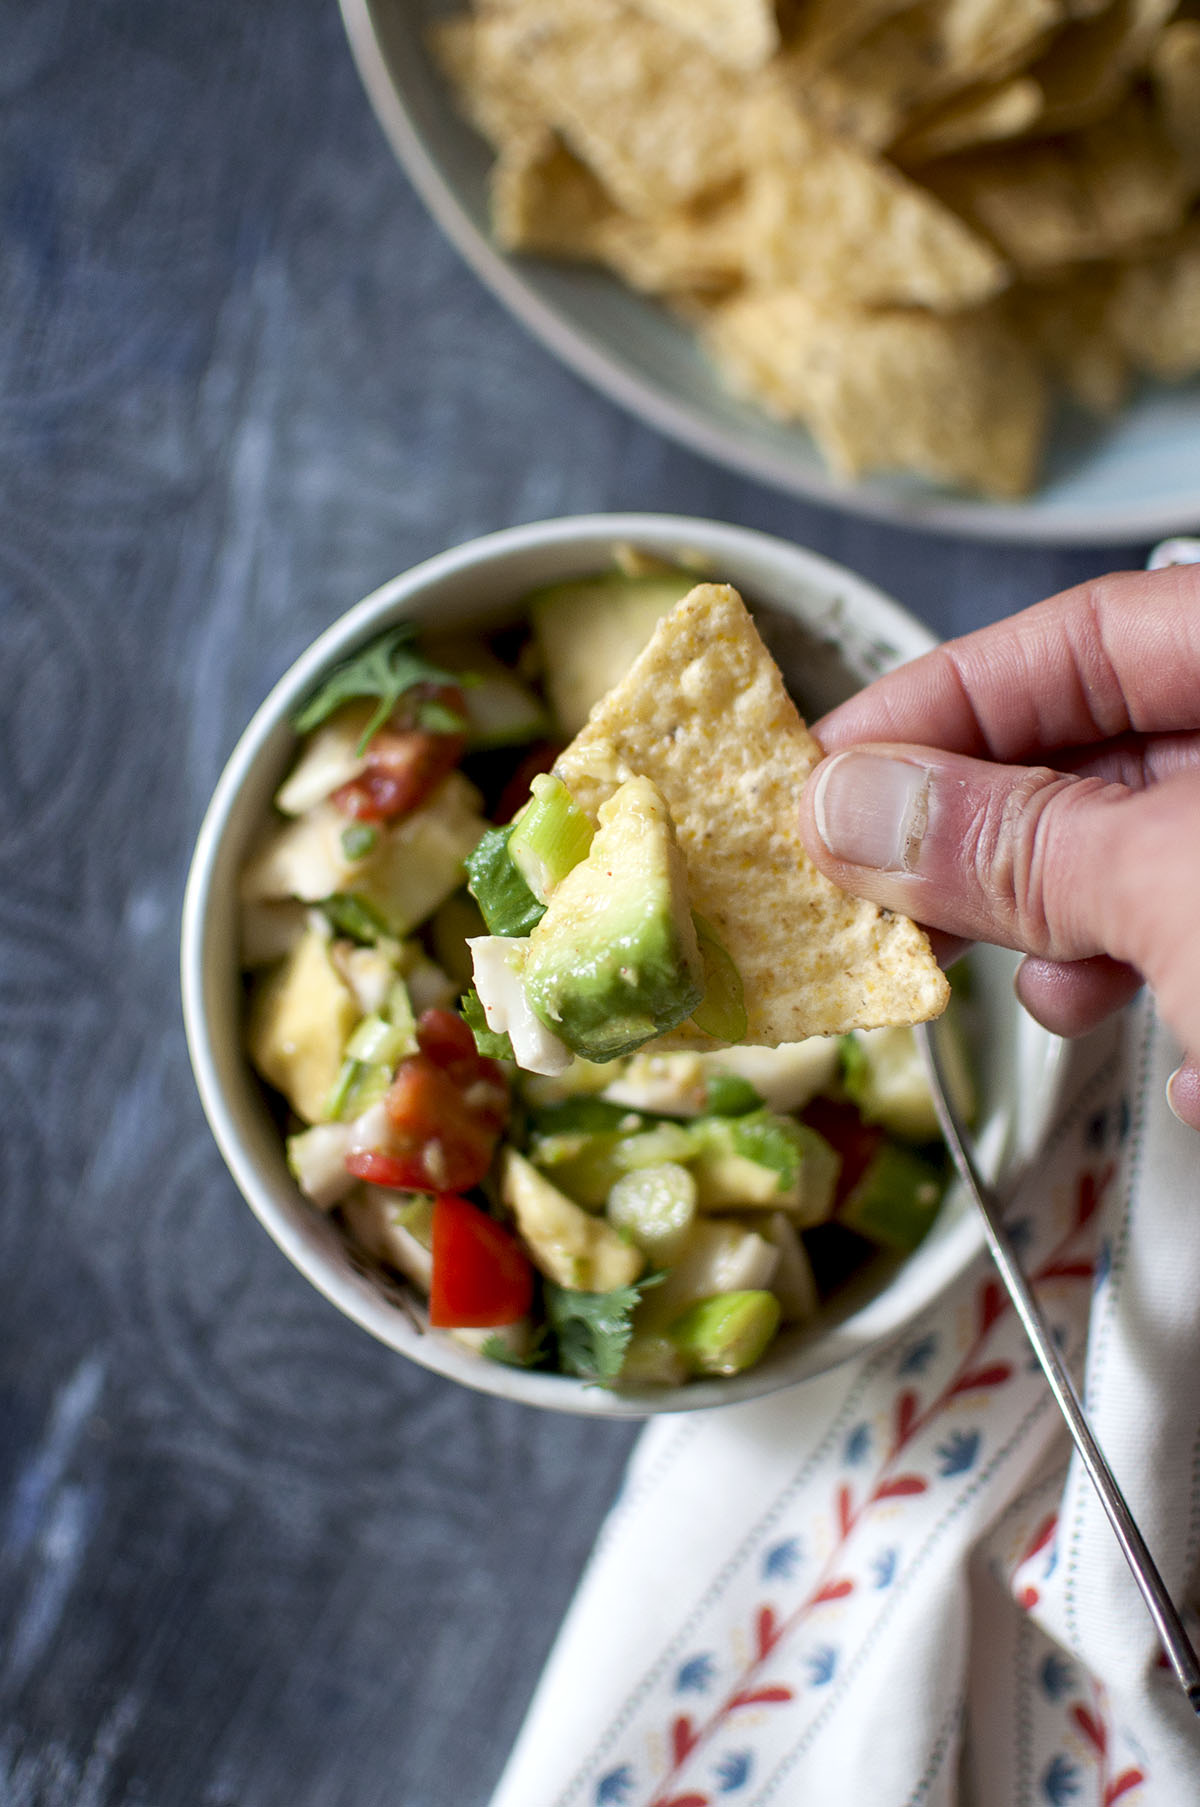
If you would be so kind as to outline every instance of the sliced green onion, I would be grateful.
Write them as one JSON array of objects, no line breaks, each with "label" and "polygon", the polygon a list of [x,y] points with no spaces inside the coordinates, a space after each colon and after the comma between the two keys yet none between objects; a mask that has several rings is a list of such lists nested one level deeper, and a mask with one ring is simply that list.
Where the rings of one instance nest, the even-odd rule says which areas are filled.
[{"label": "sliced green onion", "polygon": [[532,798],[515,823],[508,847],[509,856],[535,897],[544,904],[565,875],[587,856],[595,831],[592,822],[574,800],[566,786],[551,773],[536,774],[531,783]]}]

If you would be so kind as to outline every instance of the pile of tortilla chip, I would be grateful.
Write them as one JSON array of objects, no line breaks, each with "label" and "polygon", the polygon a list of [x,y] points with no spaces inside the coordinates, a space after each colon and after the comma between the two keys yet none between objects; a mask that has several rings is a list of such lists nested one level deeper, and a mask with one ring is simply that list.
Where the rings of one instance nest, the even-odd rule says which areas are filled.
[{"label": "pile of tortilla chip", "polygon": [[511,251],[601,263],[689,320],[732,387],[781,419],[805,422],[834,470],[851,477],[875,469],[911,471],[952,486],[1015,498],[1035,484],[1055,384],[1098,413],[1117,409],[1138,372],[1174,381],[1200,370],[1200,0],[686,0],[476,0],[472,11],[433,27],[432,45],[468,117],[493,145],[492,214],[498,242]]}]

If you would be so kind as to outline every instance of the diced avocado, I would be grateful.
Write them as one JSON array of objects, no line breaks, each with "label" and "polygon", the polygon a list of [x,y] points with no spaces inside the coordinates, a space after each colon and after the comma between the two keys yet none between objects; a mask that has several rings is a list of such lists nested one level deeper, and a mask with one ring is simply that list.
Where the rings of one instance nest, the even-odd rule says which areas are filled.
[{"label": "diced avocado", "polygon": [[886,1142],[881,1145],[838,1212],[838,1221],[874,1242],[901,1253],[909,1253],[922,1240],[938,1213],[946,1183],[943,1170],[909,1148]]},{"label": "diced avocado", "polygon": [[516,819],[508,846],[508,855],[539,902],[545,903],[566,874],[587,855],[594,836],[593,822],[574,801],[565,784],[551,773],[540,773],[531,780],[531,800]]},{"label": "diced avocado", "polygon": [[736,1208],[783,1209],[805,1228],[825,1219],[832,1209],[840,1158],[827,1141],[808,1126],[764,1109],[732,1118],[700,1118],[689,1127],[698,1151],[692,1166],[702,1212]]},{"label": "diced avocado", "polygon": [[[941,1131],[921,1056],[911,1028],[889,1027],[867,1031],[855,1031],[841,1040],[841,1056],[845,1093],[857,1104],[864,1119],[909,1142],[935,1141]],[[937,1024],[938,1046],[953,1104],[963,1121],[969,1123],[974,1113],[974,1089],[962,1040],[950,1015]]]},{"label": "diced avocado", "polygon": [[688,898],[685,866],[663,797],[651,780],[637,777],[628,780],[600,807],[598,828],[589,854],[557,885],[543,918],[530,935],[524,987],[534,1013],[577,1054],[601,1062],[618,1058],[688,1018],[702,998],[703,968]]},{"label": "diced avocado", "polygon": [[779,1300],[770,1291],[744,1290],[717,1295],[696,1303],[670,1326],[669,1336],[693,1374],[732,1375],[748,1369],[760,1359],[778,1329],[781,1317]]},{"label": "diced avocado", "polygon": [[527,937],[545,913],[545,905],[532,891],[523,874],[512,859],[509,848],[516,825],[511,824],[501,828],[493,828],[484,833],[466,861],[469,888],[492,935],[513,938]]},{"label": "diced avocado", "polygon": [[615,572],[552,585],[534,593],[527,599],[544,668],[546,687],[559,724],[569,738],[583,726],[594,703],[609,692],[624,675],[648,641],[659,619],[696,585],[694,573],[670,570],[661,573],[630,577]]},{"label": "diced avocado", "polygon": [[359,900],[370,916],[394,936],[402,937],[421,924],[464,881],[465,861],[485,831],[478,792],[460,773],[452,772],[442,781],[425,805],[392,825],[382,825],[375,847],[364,859],[349,860],[341,840],[348,819],[331,804],[320,803],[303,817],[282,826],[244,870],[241,887],[244,900],[292,897],[314,903],[336,896]]},{"label": "diced avocado", "polygon": [[606,1215],[618,1232],[628,1237],[657,1264],[669,1263],[683,1246],[696,1214],[696,1187],[687,1168],[673,1162],[661,1162],[626,1173],[613,1185],[607,1200]]},{"label": "diced avocado", "polygon": [[501,1198],[514,1216],[519,1233],[534,1263],[547,1278],[567,1289],[601,1293],[629,1285],[640,1276],[646,1262],[640,1251],[625,1240],[603,1219],[594,1217],[567,1198],[513,1148],[505,1148],[501,1168]]},{"label": "diced avocado", "polygon": [[330,957],[330,944],[318,933],[309,929],[282,965],[260,980],[251,1004],[247,1036],[249,1056],[261,1075],[286,1097],[298,1116],[310,1124],[320,1121],[325,1114],[327,1100],[339,1076],[345,1043],[358,1017],[358,1006],[353,994],[337,971]]},{"label": "diced avocado", "polygon": [[689,1377],[688,1364],[667,1335],[660,1333],[635,1331],[631,1337],[620,1369],[619,1384],[623,1387],[658,1387],[679,1385]]}]

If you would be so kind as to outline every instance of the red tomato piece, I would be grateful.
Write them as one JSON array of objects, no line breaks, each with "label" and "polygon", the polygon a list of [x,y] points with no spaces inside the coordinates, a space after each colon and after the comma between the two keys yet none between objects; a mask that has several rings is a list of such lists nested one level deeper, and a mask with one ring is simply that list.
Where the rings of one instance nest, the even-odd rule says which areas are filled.
[{"label": "red tomato piece", "polygon": [[345,1164],[348,1171],[359,1179],[391,1189],[404,1190],[429,1190],[424,1166],[418,1157],[388,1153],[378,1150],[358,1150],[347,1155]]},{"label": "red tomato piece", "polygon": [[842,1158],[834,1199],[834,1211],[838,1209],[860,1179],[886,1137],[878,1126],[866,1123],[854,1105],[817,1096],[800,1113],[803,1121],[827,1140]]},{"label": "red tomato piece", "polygon": [[334,792],[331,800],[343,813],[362,821],[394,821],[418,809],[446,775],[457,766],[467,744],[465,734],[438,732],[418,726],[421,703],[433,702],[461,717],[466,704],[459,688],[424,684],[407,693],[388,724],[374,733],[367,749],[367,769]]},{"label": "red tomato piece", "polygon": [[503,1069],[498,1062],[479,1054],[471,1030],[462,1018],[452,1011],[432,1008],[422,1013],[417,1025],[417,1040],[422,1055],[449,1075],[462,1092],[464,1101],[480,1122],[490,1129],[501,1130],[508,1117],[508,1088]]},{"label": "red tomato piece", "polygon": [[467,1199],[444,1193],[435,1199],[432,1230],[432,1280],[429,1305],[430,1324],[441,1329],[498,1326],[517,1321],[528,1313],[533,1295],[533,1267],[514,1235]]}]

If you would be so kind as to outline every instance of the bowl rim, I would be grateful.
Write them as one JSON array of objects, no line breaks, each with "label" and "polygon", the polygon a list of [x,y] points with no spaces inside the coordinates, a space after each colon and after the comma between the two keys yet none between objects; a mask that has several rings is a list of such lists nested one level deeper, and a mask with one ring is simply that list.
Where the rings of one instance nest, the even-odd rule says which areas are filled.
[{"label": "bowl rim", "polygon": [[[331,1258],[333,1226],[303,1201],[293,1181],[267,1172],[270,1151],[280,1167],[278,1130],[256,1138],[268,1157],[260,1160],[249,1118],[264,1116],[241,1046],[220,1047],[211,999],[230,963],[229,945],[218,940],[214,914],[221,862],[241,858],[248,832],[236,813],[250,780],[280,738],[291,744],[288,716],[326,668],[372,630],[421,610],[412,606],[474,571],[490,570],[499,584],[506,567],[531,552],[578,552],[585,569],[603,547],[629,542],[661,550],[689,548],[732,565],[739,582],[756,560],[766,560],[800,587],[806,583],[831,600],[851,596],[877,621],[882,618],[907,646],[907,656],[937,643],[926,627],[872,584],[822,556],[760,531],[690,516],[624,513],[563,517],[491,532],[427,559],[378,587],[323,629],[278,679],[241,734],[220,775],[198,832],[185,888],[181,922],[180,971],[184,1027],[189,1055],[205,1115],[226,1165],[247,1203],[284,1254],[325,1297],[376,1338],[427,1368],[479,1391],[578,1414],[629,1419],[728,1404],[792,1385],[887,1341],[942,1295],[984,1246],[982,1228],[974,1213],[963,1213],[935,1251],[927,1251],[927,1272],[920,1297],[898,1313],[891,1283],[820,1340],[826,1352],[820,1360],[803,1350],[787,1372],[753,1369],[742,1375],[647,1392],[613,1392],[558,1374],[504,1367],[447,1338],[417,1330],[375,1283]],[[1051,1049],[1046,1073],[1055,1082],[1062,1064]]]},{"label": "bowl rim", "polygon": [[417,127],[391,75],[374,21],[375,0],[339,0],[343,25],[359,75],[384,135],[431,215],[475,273],[521,324],[588,384],[670,438],[709,459],[805,499],[898,527],[1004,541],[1067,546],[1132,544],[1200,528],[1200,486],[1188,497],[1121,508],[1099,500],[1094,505],[1065,504],[1044,509],[1025,503],[988,502],[935,490],[902,490],[885,487],[887,478],[848,481],[820,467],[805,469],[741,433],[735,426],[713,424],[701,407],[653,386],[623,361],[618,349],[598,342],[540,295],[533,280],[480,230]]}]

